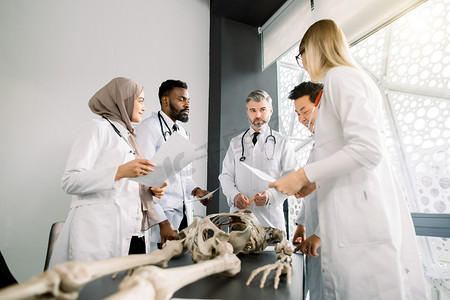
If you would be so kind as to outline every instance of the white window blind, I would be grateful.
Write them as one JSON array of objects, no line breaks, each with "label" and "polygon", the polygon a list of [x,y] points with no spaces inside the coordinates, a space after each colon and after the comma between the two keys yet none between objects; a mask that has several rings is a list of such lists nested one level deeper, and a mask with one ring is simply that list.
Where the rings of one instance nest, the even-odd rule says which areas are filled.
[{"label": "white window blind", "polygon": [[263,70],[267,67],[293,46],[298,43],[311,24],[311,17],[310,0],[295,0],[293,1],[287,1],[273,17],[261,28],[262,48]]},{"label": "white window blind", "polygon": [[[313,0],[313,5],[311,5],[311,0],[292,0],[286,2],[273,17],[266,22],[260,29],[262,41],[262,61],[263,70],[300,41],[303,35],[312,23],[321,19],[333,19],[343,30],[350,44],[353,44],[381,28],[427,0],[339,0]],[[311,6],[315,7],[311,13]]]},{"label": "white window blind", "polygon": [[353,44],[388,24],[425,1],[425,0],[360,0],[344,0],[340,1],[332,0],[314,0],[314,9],[312,12],[313,22],[323,19],[333,19],[341,28],[344,32],[350,44]]}]

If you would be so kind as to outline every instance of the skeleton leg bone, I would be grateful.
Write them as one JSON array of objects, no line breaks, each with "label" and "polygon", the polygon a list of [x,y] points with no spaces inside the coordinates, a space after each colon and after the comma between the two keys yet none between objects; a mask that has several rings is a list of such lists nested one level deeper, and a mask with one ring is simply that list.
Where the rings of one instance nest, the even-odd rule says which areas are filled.
[{"label": "skeleton leg bone", "polygon": [[233,248],[231,244],[227,243],[221,243],[216,250],[221,254],[214,259],[197,263],[193,265],[176,268],[164,269],[152,266],[138,268],[131,277],[125,278],[119,286],[119,292],[106,299],[109,300],[115,300],[142,299],[154,291],[154,299],[163,300],[170,299],[175,292],[181,288],[204,277],[214,274],[225,272],[232,277],[240,271],[240,260],[233,253]]},{"label": "skeleton leg bone", "polygon": [[86,263],[78,262],[68,262],[61,264],[55,266],[53,270],[49,270],[19,285],[19,284],[0,290],[0,299],[25,299],[36,298],[46,294],[51,295],[57,299],[76,299],[81,288],[89,282],[106,275],[143,265],[156,264],[162,266],[166,266],[168,261],[173,257],[181,254],[183,248],[181,242],[177,241],[168,241],[166,246],[162,250],[158,250],[148,254],[133,255],[122,257],[118,257],[102,261],[98,261]]}]

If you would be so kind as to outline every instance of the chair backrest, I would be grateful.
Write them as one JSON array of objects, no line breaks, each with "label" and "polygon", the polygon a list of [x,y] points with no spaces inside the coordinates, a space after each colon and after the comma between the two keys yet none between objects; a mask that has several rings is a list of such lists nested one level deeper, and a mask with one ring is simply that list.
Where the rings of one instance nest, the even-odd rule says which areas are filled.
[{"label": "chair backrest", "polygon": [[48,267],[55,243],[59,235],[64,224],[64,223],[65,222],[61,221],[60,222],[56,222],[52,224],[49,236],[46,258],[44,267],[44,271],[46,271]]},{"label": "chair backrest", "polygon": [[10,285],[18,283],[10,271],[7,265],[6,261],[3,256],[1,250],[0,252],[0,289],[1,289]]}]

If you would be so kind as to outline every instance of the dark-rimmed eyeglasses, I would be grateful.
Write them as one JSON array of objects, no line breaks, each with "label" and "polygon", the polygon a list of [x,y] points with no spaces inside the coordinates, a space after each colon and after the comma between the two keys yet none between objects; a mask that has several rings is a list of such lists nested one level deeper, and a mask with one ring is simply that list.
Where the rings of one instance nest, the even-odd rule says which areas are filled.
[{"label": "dark-rimmed eyeglasses", "polygon": [[305,50],[303,50],[305,49],[301,50],[299,54],[295,56],[296,61],[299,66],[303,69],[304,69],[304,67],[302,61],[302,57],[300,57],[304,54]]}]

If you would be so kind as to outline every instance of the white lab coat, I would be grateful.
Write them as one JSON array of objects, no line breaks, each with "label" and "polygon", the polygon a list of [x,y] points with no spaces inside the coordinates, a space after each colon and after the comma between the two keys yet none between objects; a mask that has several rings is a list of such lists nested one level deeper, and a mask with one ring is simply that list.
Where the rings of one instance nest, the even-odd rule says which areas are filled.
[{"label": "white lab coat", "polygon": [[[160,221],[168,220],[172,225],[177,230],[183,218],[183,203],[190,197],[192,190],[197,186],[191,178],[189,165],[180,172],[174,175],[167,180],[168,184],[163,197],[161,197],[159,204],[155,204],[154,207]],[[142,121],[137,128],[137,140],[143,151],[146,158],[151,159],[162,145],[165,141],[164,134],[168,140],[172,131],[172,127],[174,123],[164,112],[159,111],[167,124],[167,128],[163,121],[160,122],[157,113],[153,112],[151,116]],[[151,242],[158,243],[160,242],[159,226],[153,226],[151,234]],[[185,129],[177,122],[179,128],[178,133],[188,139],[188,135]],[[191,213],[188,209],[186,213]],[[188,217],[188,220],[193,219]]]},{"label": "white lab coat", "polygon": [[[322,257],[321,252],[321,247],[316,252],[320,255],[317,257],[312,257],[306,256],[305,269],[305,285],[304,294],[306,300],[306,294],[309,290],[310,299],[319,300],[324,299],[323,294],[323,290],[321,261]],[[306,232],[305,231],[306,238],[315,235],[320,238],[320,230],[317,203],[317,195],[315,191],[303,198],[300,204],[300,212],[296,219],[296,224],[305,226]],[[308,163],[314,162],[314,147],[310,152]]]},{"label": "white lab coat", "polygon": [[[241,140],[244,132],[230,140],[230,145],[223,161],[222,172],[219,177],[223,193],[225,194],[231,213],[239,209],[234,206],[234,197],[240,193],[248,197],[249,200],[253,199],[256,193],[267,191],[269,198],[268,205],[259,207],[252,202],[249,210],[253,212],[262,226],[277,228],[286,231],[283,209],[283,203],[287,197],[273,189],[268,188],[268,182],[262,180],[246,168],[240,161],[242,154]],[[266,144],[266,139],[270,134],[270,129],[267,125],[261,132],[255,145],[252,144],[251,129],[244,135],[244,148],[246,160],[243,162],[250,166],[263,171],[274,178],[278,178],[297,169],[298,165],[292,145],[289,140],[276,131],[272,131],[276,141],[276,145],[271,137],[268,138]]]},{"label": "white lab coat", "polygon": [[[73,195],[69,213],[59,237],[56,242],[50,262],[49,268],[66,261],[76,261],[87,262],[128,255],[131,237],[143,235],[141,228],[142,217],[138,183],[127,179],[121,179],[115,183],[115,176],[119,166],[135,158],[130,147],[114,130],[107,120],[101,119],[94,119],[85,123],[79,131],[68,158],[62,180],[62,188],[67,193]],[[128,137],[129,132],[117,122],[112,121],[124,137]]]},{"label": "white lab coat", "polygon": [[315,123],[315,162],[304,167],[308,179],[317,185],[318,208],[322,249],[322,260],[324,295],[326,299],[426,299],[423,274],[420,262],[412,220],[399,184],[389,166],[382,134],[382,97],[376,85],[363,71],[348,67],[338,67],[330,70],[324,78],[324,93]]}]

